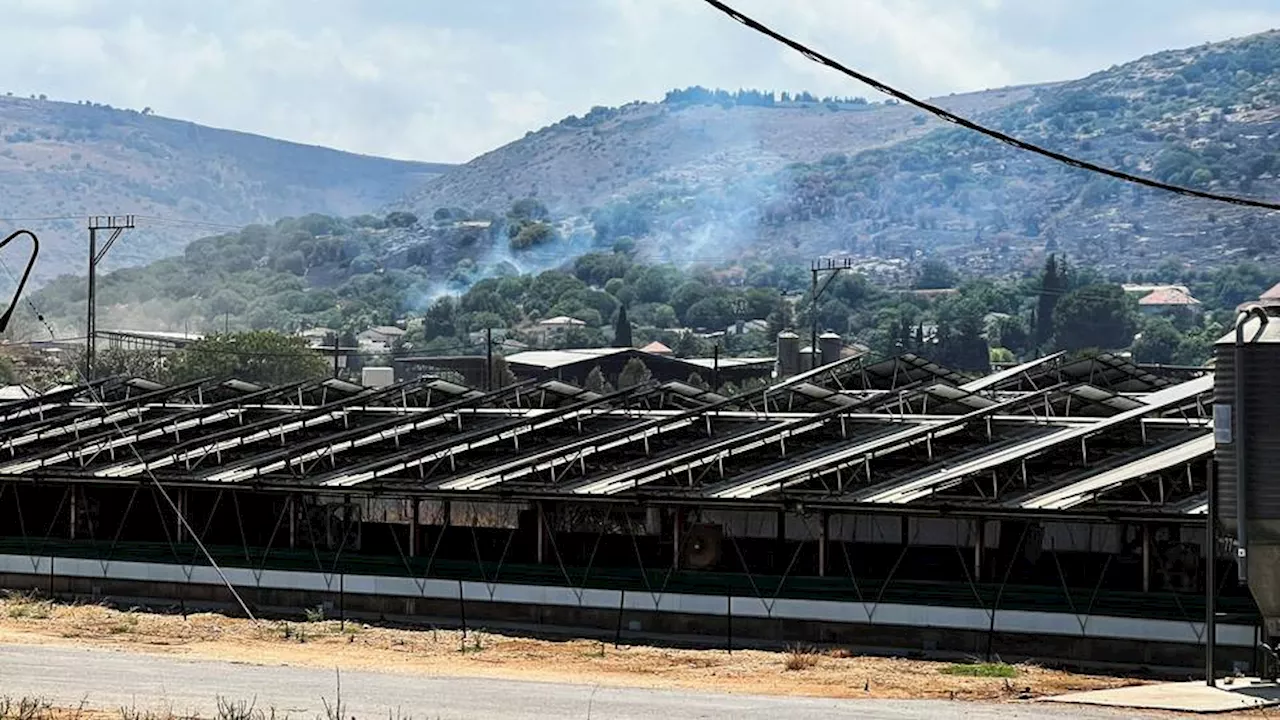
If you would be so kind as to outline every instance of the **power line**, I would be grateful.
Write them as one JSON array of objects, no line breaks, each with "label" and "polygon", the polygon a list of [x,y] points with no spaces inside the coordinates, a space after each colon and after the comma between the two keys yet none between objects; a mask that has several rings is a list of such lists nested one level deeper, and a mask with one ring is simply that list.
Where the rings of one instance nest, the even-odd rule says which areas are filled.
[{"label": "power line", "polygon": [[743,14],[719,0],[703,0],[709,5],[749,28],[789,47],[809,59],[859,81],[881,92],[927,112],[943,120],[984,135],[1019,149],[1046,157],[1072,167],[1108,176],[1123,181],[1187,196],[1242,206],[1280,211],[1280,203],[1208,192],[1171,184],[1109,168],[1045,148],[982,125],[915,97],[855,70],[790,38]]}]

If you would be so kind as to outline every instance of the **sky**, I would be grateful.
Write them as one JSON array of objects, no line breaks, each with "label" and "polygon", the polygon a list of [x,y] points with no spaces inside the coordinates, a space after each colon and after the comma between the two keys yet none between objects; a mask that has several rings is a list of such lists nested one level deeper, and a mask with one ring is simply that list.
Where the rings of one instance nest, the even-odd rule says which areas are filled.
[{"label": "sky", "polygon": [[[764,39],[696,0],[218,0],[0,0],[7,35],[0,49],[0,91],[72,101],[89,100],[227,128],[369,154],[428,161],[462,162],[571,114],[582,114],[593,106],[659,99],[667,89],[696,85],[734,89],[742,87],[877,97],[867,89]],[[854,67],[910,92],[927,96],[1078,77],[1162,49],[1189,46],[1280,27],[1280,0],[970,0],[731,0],[740,10]]]}]

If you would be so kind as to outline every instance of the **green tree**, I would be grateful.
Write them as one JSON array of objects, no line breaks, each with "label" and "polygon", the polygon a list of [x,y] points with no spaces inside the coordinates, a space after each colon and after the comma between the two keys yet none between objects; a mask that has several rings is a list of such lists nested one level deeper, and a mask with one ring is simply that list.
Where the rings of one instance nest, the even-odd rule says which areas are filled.
[{"label": "green tree", "polygon": [[1143,323],[1139,337],[1134,343],[1131,350],[1135,360],[1144,363],[1169,364],[1173,362],[1183,338],[1171,321],[1163,318],[1154,318]]},{"label": "green tree", "polygon": [[1065,262],[1060,263],[1054,254],[1050,254],[1046,262],[1040,278],[1039,289],[1034,317],[1033,340],[1036,347],[1045,347],[1052,336],[1054,328],[1054,313],[1059,301],[1067,290],[1068,277]]},{"label": "green tree", "polygon": [[510,247],[517,250],[524,249],[552,242],[557,239],[557,233],[551,225],[545,222],[534,221],[521,224],[518,231],[510,241]]},{"label": "green tree", "polygon": [[19,382],[20,374],[14,362],[8,357],[4,356],[0,356],[0,383],[5,384],[11,384]]},{"label": "green tree", "polygon": [[508,220],[513,222],[530,221],[545,221],[550,219],[550,213],[545,204],[533,197],[527,197],[518,200],[513,203],[507,214]]},{"label": "green tree", "polygon": [[1079,350],[1087,348],[1116,349],[1126,348],[1132,343],[1136,325],[1134,312],[1121,286],[1100,284],[1081,287],[1066,294],[1057,304],[1054,315],[1054,338],[1059,349],[1070,350]]},{"label": "green tree", "polygon": [[694,303],[685,314],[685,322],[691,327],[718,330],[723,330],[733,324],[735,320],[734,312],[731,304],[722,297],[708,297]]},{"label": "green tree", "polygon": [[615,330],[613,347],[632,347],[633,343],[632,334],[632,327],[627,315],[627,310],[625,304],[619,308],[615,323]]},{"label": "green tree", "polygon": [[584,388],[590,391],[603,394],[613,393],[613,389],[604,377],[600,367],[596,365],[588,373],[584,381]]},{"label": "green tree", "polygon": [[391,227],[401,227],[399,228],[411,227],[417,224],[418,220],[417,216],[411,213],[402,211],[395,211],[388,214],[385,219],[386,224]]},{"label": "green tree", "polygon": [[454,337],[458,334],[456,324],[458,312],[457,304],[452,297],[445,296],[436,299],[428,308],[423,319],[423,332],[425,341],[441,337]]},{"label": "green tree", "polygon": [[916,288],[921,289],[942,289],[955,287],[958,280],[958,276],[953,269],[943,261],[938,259],[927,259],[922,264],[920,274],[916,281]]},{"label": "green tree", "polygon": [[640,385],[649,381],[652,376],[650,371],[641,359],[633,357],[627,361],[619,375],[618,382],[620,390]]},{"label": "green tree", "polygon": [[180,382],[204,378],[236,378],[249,382],[271,385],[278,385],[326,377],[329,371],[326,359],[308,347],[302,338],[271,331],[252,331],[248,332],[212,335],[190,344],[170,358],[170,371],[173,381]]},{"label": "green tree", "polygon": [[[117,347],[109,347],[95,353],[94,364],[95,375],[99,377],[112,376],[136,377],[161,382],[166,380],[162,358],[157,352]],[[76,367],[84,367],[84,361],[82,357],[76,359]]]}]

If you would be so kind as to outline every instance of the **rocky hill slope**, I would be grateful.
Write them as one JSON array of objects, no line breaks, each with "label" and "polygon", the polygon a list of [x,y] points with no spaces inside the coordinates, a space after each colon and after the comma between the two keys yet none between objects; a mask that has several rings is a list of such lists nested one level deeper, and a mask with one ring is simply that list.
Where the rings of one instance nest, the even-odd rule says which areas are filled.
[{"label": "rocky hill slope", "polygon": [[[1204,266],[1229,255],[1272,257],[1280,218],[1270,214],[1145,190],[1065,167],[939,123],[910,107],[850,101],[804,101],[752,93],[742,96],[693,89],[671,93],[664,102],[595,109],[583,117],[572,117],[444,173],[401,203],[426,216],[439,206],[502,206],[531,194],[559,212],[615,217],[620,206],[631,220],[626,228],[654,258],[680,261],[760,257],[775,261],[837,252],[907,258],[939,253],[974,273],[1001,273],[1038,266],[1045,249],[1065,251],[1118,275],[1174,262]],[[1157,54],[1074,81],[945,97],[940,104],[1056,150],[1176,183],[1255,197],[1280,197],[1280,32],[1273,32]]]},{"label": "rocky hill slope", "polygon": [[0,97],[0,217],[25,220],[4,220],[5,228],[30,227],[40,234],[45,248],[35,274],[43,280],[63,272],[84,272],[84,216],[131,213],[148,217],[114,247],[108,261],[115,266],[134,265],[181,252],[187,243],[212,231],[210,226],[190,223],[240,225],[313,212],[352,215],[376,209],[434,176],[448,166],[371,157],[209,127],[130,110],[29,98]]},{"label": "rocky hill slope", "polygon": [[[917,139],[943,124],[908,106],[865,102],[777,99],[762,105],[738,101],[724,94],[693,88],[669,93],[667,101],[655,103],[636,102],[617,108],[596,107],[581,117],[572,116],[449,170],[407,197],[407,205],[426,215],[439,206],[503,207],[516,198],[534,195],[553,208],[573,211],[637,193],[683,185],[722,181],[738,176],[767,174],[797,162],[814,162],[831,153],[851,153]],[[965,115],[980,115],[1030,98],[1032,90],[1024,86],[940,98],[938,103]]]}]

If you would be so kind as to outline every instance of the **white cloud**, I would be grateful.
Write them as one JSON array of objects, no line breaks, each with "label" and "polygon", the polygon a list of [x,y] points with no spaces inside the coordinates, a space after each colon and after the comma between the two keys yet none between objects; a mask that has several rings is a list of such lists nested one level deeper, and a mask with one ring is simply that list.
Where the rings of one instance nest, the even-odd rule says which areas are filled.
[{"label": "white cloud", "polygon": [[[491,0],[463,3],[368,0],[359,4],[336,0],[227,0],[215,4],[168,0],[0,0],[8,36],[0,51],[0,90],[140,108],[195,121],[361,152],[430,160],[462,161],[562,117],[598,105],[656,98],[672,87],[691,85],[807,89],[823,94],[870,94],[867,90],[766,40],[695,0]],[[1280,22],[1280,0],[1242,0],[1229,12],[1206,9],[1192,0],[1139,0],[1123,4],[1093,0],[1011,3],[994,0],[739,0],[742,9],[847,63],[918,94],[931,95],[1007,84],[1073,77],[1156,49],[1256,31]]]}]

